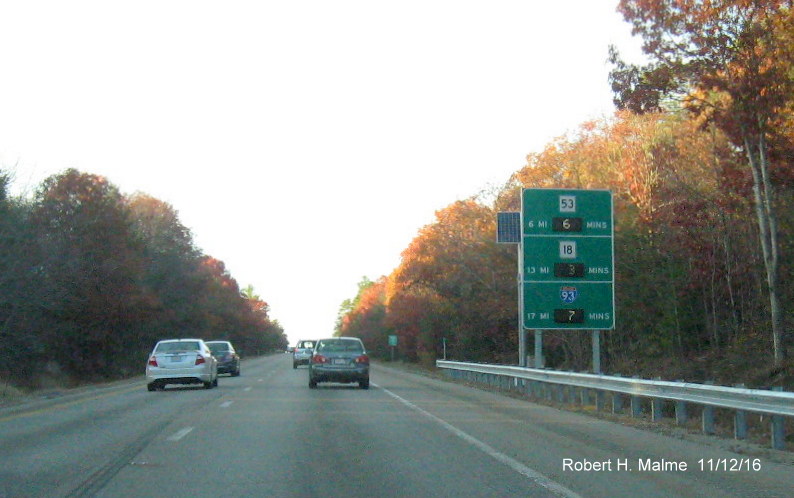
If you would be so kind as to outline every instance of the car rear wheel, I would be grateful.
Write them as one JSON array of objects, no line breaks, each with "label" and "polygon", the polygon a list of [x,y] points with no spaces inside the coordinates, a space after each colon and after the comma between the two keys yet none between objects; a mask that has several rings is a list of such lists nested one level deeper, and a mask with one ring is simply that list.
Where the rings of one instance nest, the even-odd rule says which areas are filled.
[{"label": "car rear wheel", "polygon": [[317,383],[315,380],[311,379],[309,381],[309,388],[313,389],[317,387]]},{"label": "car rear wheel", "polygon": [[293,362],[293,369],[297,369],[297,363],[295,362]]},{"label": "car rear wheel", "polygon": [[154,383],[151,383],[147,384],[147,390],[150,392],[156,391],[158,388],[158,386]]},{"label": "car rear wheel", "polygon": [[231,375],[235,377],[240,376],[240,368],[238,367],[236,371],[232,372],[232,374]]},{"label": "car rear wheel", "polygon": [[219,386],[218,385],[218,378],[217,375],[213,382],[212,386],[215,387]]},{"label": "car rear wheel", "polygon": [[204,388],[207,389],[211,389],[213,386],[213,382],[211,381],[206,381],[208,382],[203,382]]},{"label": "car rear wheel", "polygon": [[365,379],[367,380],[360,380],[359,383],[359,387],[362,389],[369,389],[369,379]]}]

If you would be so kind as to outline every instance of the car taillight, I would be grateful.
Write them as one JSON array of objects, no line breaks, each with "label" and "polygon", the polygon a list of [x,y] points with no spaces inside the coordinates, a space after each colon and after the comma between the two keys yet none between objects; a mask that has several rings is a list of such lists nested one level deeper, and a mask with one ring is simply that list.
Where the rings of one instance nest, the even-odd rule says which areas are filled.
[{"label": "car taillight", "polygon": [[204,364],[206,361],[204,357],[200,355],[198,355],[196,359],[195,364],[196,365]]},{"label": "car taillight", "polygon": [[355,359],[355,362],[361,364],[369,364],[369,359],[367,355],[361,355]]},{"label": "car taillight", "polygon": [[316,354],[312,356],[312,363],[317,363],[315,364],[324,363],[328,363],[328,358],[324,357],[325,356],[318,354]]},{"label": "car taillight", "polygon": [[148,365],[156,367],[158,367],[158,364],[155,356],[153,356],[149,358]]}]

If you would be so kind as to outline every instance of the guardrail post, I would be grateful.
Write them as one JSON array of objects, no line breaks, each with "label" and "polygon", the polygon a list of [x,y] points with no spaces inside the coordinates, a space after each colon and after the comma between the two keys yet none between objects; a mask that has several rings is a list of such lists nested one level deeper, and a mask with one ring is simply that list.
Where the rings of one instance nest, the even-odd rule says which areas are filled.
[{"label": "guardrail post", "polygon": [[663,417],[662,408],[662,400],[657,398],[653,398],[651,404],[652,405],[651,416],[652,421],[657,421],[655,422],[661,421]]},{"label": "guardrail post", "polygon": [[[663,418],[663,404],[661,399],[656,398],[652,398],[652,421],[661,421]],[[655,377],[654,380],[661,381],[661,377]]]},{"label": "guardrail post", "polygon": [[615,392],[612,396],[612,414],[621,414],[623,411],[623,400],[622,394]]},{"label": "guardrail post", "polygon": [[[682,425],[686,423],[688,419],[686,403],[683,401],[675,401],[675,413],[676,421],[677,425]],[[684,383],[686,381],[680,379],[676,382]]]},{"label": "guardrail post", "polygon": [[[638,396],[632,395],[630,398],[631,411],[631,415],[633,418],[637,418],[641,417],[642,413],[642,409],[641,398]],[[639,376],[632,376],[636,379],[639,379]]]},{"label": "guardrail post", "polygon": [[[622,413],[623,409],[623,399],[622,394],[617,392],[612,392],[612,414],[618,414]],[[621,374],[617,373],[613,375],[616,377],[621,377]]]},{"label": "guardrail post", "polygon": [[[742,410],[736,410],[734,417],[734,438],[742,440],[747,438],[747,429],[746,412]],[[740,388],[745,388],[745,384],[736,384],[735,387]]]},{"label": "guardrail post", "polygon": [[590,401],[590,390],[587,388],[580,388],[580,394],[581,406],[585,406],[589,405]]},{"label": "guardrail post", "polygon": [[598,390],[597,389],[595,394],[596,404],[596,410],[600,412],[604,409],[604,402],[605,396],[604,391]]},{"label": "guardrail post", "polygon": [[[771,429],[772,447],[777,450],[785,450],[786,445],[785,438],[785,424],[784,417],[779,415],[771,415]],[[772,391],[781,391],[783,390],[782,386],[776,386],[771,388]]]},{"label": "guardrail post", "polygon": [[572,405],[576,405],[578,401],[577,396],[578,392],[576,386],[568,386],[568,403]]},{"label": "guardrail post", "polygon": [[[713,406],[707,405],[702,408],[702,430],[704,434],[712,435],[716,433],[714,422],[714,418],[715,410]],[[704,384],[707,385],[714,385],[714,381],[705,381]]]},{"label": "guardrail post", "polygon": [[686,403],[682,401],[676,401],[675,409],[676,423],[678,425],[684,425],[688,419]]},{"label": "guardrail post", "polygon": [[712,435],[716,433],[714,422],[714,416],[715,410],[713,406],[707,406],[709,405],[703,407],[702,416],[702,429],[704,434]]}]

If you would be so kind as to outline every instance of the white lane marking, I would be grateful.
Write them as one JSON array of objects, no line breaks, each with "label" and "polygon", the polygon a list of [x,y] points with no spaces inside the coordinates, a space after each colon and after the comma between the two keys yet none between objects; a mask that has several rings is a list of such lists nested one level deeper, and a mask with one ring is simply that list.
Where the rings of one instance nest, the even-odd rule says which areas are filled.
[{"label": "white lane marking", "polygon": [[167,438],[170,441],[177,441],[184,437],[193,430],[193,427],[186,427],[177,432],[171,436]]},{"label": "white lane marking", "polygon": [[257,380],[258,382],[262,382],[265,380],[261,378]]},{"label": "white lane marking", "polygon": [[222,408],[227,408],[234,402],[232,401],[225,401],[219,406]]},{"label": "white lane marking", "polygon": [[376,384],[370,384],[373,386],[380,389],[393,398],[437,423],[461,439],[481,450],[489,456],[513,469],[513,470],[535,482],[539,485],[560,496],[571,498],[582,498],[578,494],[538,472],[528,467],[459,429],[440,418],[428,412],[386,389]]},{"label": "white lane marking", "polygon": [[244,388],[244,391],[248,392],[249,391],[253,388],[251,386],[247,386],[249,387]]}]

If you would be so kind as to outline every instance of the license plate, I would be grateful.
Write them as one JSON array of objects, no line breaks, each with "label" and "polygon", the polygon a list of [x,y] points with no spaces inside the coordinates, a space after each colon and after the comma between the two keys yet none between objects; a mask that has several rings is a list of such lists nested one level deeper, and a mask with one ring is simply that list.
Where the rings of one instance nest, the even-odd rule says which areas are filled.
[{"label": "license plate", "polygon": [[338,365],[343,365],[347,364],[347,360],[345,359],[334,359],[333,362],[333,364]]},{"label": "license plate", "polygon": [[181,362],[182,360],[182,356],[172,356],[170,361],[173,362]]}]

